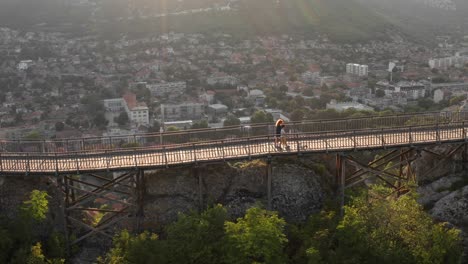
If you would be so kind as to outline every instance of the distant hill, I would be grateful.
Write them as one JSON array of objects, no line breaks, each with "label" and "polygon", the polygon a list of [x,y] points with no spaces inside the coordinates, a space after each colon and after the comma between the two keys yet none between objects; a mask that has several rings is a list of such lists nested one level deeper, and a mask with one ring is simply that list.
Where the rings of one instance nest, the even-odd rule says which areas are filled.
[{"label": "distant hill", "polygon": [[[400,35],[409,38],[426,37],[440,20],[446,25],[463,19],[464,10],[468,10],[468,1],[464,0],[303,0],[135,0],[89,0],[96,5],[79,7],[66,5],[72,0],[0,0],[0,26],[29,27],[34,24],[45,23],[51,25],[65,23],[76,25],[86,23],[89,31],[110,33],[117,36],[123,33],[144,34],[150,32],[165,32],[169,31],[188,32],[211,32],[216,31],[240,35],[264,34],[277,33],[314,35],[319,33],[328,35],[332,40],[349,42],[364,41],[375,39],[388,39],[390,35]],[[140,15],[150,16],[156,14],[171,13],[204,8],[214,8],[210,11],[195,13],[187,12],[183,15],[174,15],[157,18],[139,19],[126,19]],[[425,1],[453,1],[458,8],[455,12],[429,6]],[[214,11],[218,8],[229,5],[231,11]],[[91,17],[97,20],[90,22]]]},{"label": "distant hill", "polygon": [[[153,19],[148,23],[131,21],[124,25],[119,26],[120,29],[129,32],[152,30],[192,32],[210,32],[217,31],[239,35],[280,33],[293,34],[313,34],[322,33],[328,35],[331,39],[339,41],[364,41],[372,39],[383,39],[388,38],[388,32],[400,32],[397,28],[383,17],[354,0],[239,0],[230,3],[231,11],[215,11],[196,13],[188,12],[184,15],[176,15]],[[177,1],[172,1],[171,5],[161,8],[166,1],[152,1],[152,5],[155,9],[154,13],[177,12],[186,10],[188,0],[180,2],[179,6],[175,8]],[[190,4],[190,8],[219,7],[225,6],[230,1],[220,0],[196,0]],[[148,14],[147,6],[145,6],[145,14]]]},{"label": "distant hill", "polygon": [[464,0],[394,0],[390,1],[386,0],[357,0],[377,12],[381,13],[387,17],[394,20],[410,22],[410,25],[416,24],[426,25],[427,27],[438,26],[450,26],[459,25],[468,21],[468,1]]},{"label": "distant hill", "polygon": [[71,23],[78,24],[86,22],[89,18],[91,11],[89,7],[81,7],[75,6],[71,7],[66,0],[0,0],[0,27],[4,26],[16,28],[22,28],[26,29],[36,24],[47,23],[53,25],[65,23]]}]

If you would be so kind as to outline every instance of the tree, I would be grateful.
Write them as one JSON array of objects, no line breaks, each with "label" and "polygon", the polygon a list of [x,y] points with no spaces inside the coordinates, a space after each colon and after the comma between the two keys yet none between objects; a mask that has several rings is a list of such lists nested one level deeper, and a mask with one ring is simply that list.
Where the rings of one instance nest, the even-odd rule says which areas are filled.
[{"label": "tree", "polygon": [[208,128],[208,122],[206,120],[203,120],[196,122],[192,124],[191,129],[201,129]]},{"label": "tree", "polygon": [[304,117],[304,111],[300,109],[298,109],[294,110],[291,114],[291,121],[302,121]]},{"label": "tree", "polygon": [[97,112],[93,119],[94,126],[95,125],[101,129],[106,127],[108,123],[108,121],[105,117],[104,113],[102,112]]},{"label": "tree", "polygon": [[235,126],[237,126],[241,124],[241,123],[240,119],[235,116],[231,114],[229,115],[228,115],[223,124],[224,127]]},{"label": "tree", "polygon": [[24,137],[24,139],[29,140],[41,140],[43,138],[41,134],[37,131],[33,131],[31,132]]},{"label": "tree", "polygon": [[466,99],[466,96],[462,95],[461,96],[457,96],[450,99],[449,101],[449,105],[451,106],[460,104],[460,103]]},{"label": "tree", "polygon": [[119,116],[115,118],[114,117],[114,121],[120,125],[120,126],[124,126],[129,123],[129,118],[127,112],[123,111],[119,114]]},{"label": "tree", "polygon": [[24,217],[33,219],[37,221],[41,221],[46,219],[46,215],[49,209],[48,208],[48,198],[47,200],[48,195],[46,191],[33,190],[30,195],[30,200],[23,202],[23,204],[21,208],[21,211]]},{"label": "tree", "polygon": [[[459,263],[461,255],[460,231],[448,227],[443,223],[434,223],[431,218],[416,201],[415,195],[408,194],[399,198],[392,198],[388,196],[393,190],[378,186],[374,186],[369,190],[355,197],[349,205],[345,206],[345,215],[337,228],[336,237],[337,241],[334,259],[328,261],[336,263]],[[385,199],[379,197],[389,197]]]},{"label": "tree", "polygon": [[379,90],[376,90],[375,95],[376,93],[376,97],[381,98],[385,96],[385,91],[381,89],[377,89]]},{"label": "tree", "polygon": [[157,235],[146,231],[138,235],[131,235],[126,229],[113,238],[113,247],[104,257],[98,260],[99,263],[166,263],[182,264],[187,263],[224,263],[224,226],[227,216],[226,210],[220,204],[206,210],[201,214],[193,212],[189,214],[180,214],[177,221],[166,227],[166,240],[159,240]]},{"label": "tree", "polygon": [[168,226],[167,231],[167,240],[169,244],[170,251],[177,252],[171,259],[173,263],[223,263],[224,257],[224,224],[227,218],[227,210],[221,205],[217,205],[206,210],[202,213],[191,213],[187,215],[183,214],[179,215],[178,220],[174,223]]},{"label": "tree", "polygon": [[281,85],[279,88],[279,89],[281,93],[282,94],[284,94],[289,91],[288,90],[289,88],[285,85]]},{"label": "tree", "polygon": [[304,88],[303,95],[308,96],[313,96],[314,94],[314,89],[311,87],[309,87],[305,89]]},{"label": "tree", "polygon": [[286,258],[284,252],[285,245],[288,241],[284,232],[286,222],[278,216],[276,212],[272,212],[256,207],[247,210],[246,215],[242,218],[237,219],[237,223],[229,222],[225,223],[227,255],[226,260],[227,263],[266,263],[270,264],[281,263],[286,263]]},{"label": "tree", "polygon": [[165,244],[158,240],[158,236],[154,233],[150,233],[146,231],[136,236],[131,235],[127,230],[123,230],[120,234],[116,235],[113,240],[113,248],[108,252],[104,258],[99,257],[97,263],[108,264],[119,264],[142,263],[168,263],[167,255],[169,251],[165,248]]},{"label": "tree", "polygon": [[269,113],[267,114],[266,112],[259,110],[254,113],[251,118],[251,123],[253,124],[266,123],[270,123],[274,121],[273,118],[273,116]]},{"label": "tree", "polygon": [[166,131],[169,132],[175,132],[180,131],[180,129],[174,126],[170,126],[166,128]]},{"label": "tree", "polygon": [[58,132],[63,131],[65,127],[65,124],[62,122],[56,122],[55,125],[55,130]]},{"label": "tree", "polygon": [[427,110],[428,109],[432,107],[433,105],[434,107],[434,101],[428,98],[422,98],[418,100],[418,106]]}]

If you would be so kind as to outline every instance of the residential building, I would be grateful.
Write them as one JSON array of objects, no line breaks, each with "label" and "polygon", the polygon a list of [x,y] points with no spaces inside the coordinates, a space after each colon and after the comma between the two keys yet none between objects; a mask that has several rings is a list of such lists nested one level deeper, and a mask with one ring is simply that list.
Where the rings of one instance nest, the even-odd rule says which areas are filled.
[{"label": "residential building", "polygon": [[139,126],[140,125],[149,126],[149,109],[144,102],[137,102],[135,94],[131,93],[127,93],[121,98],[107,99],[103,100],[103,104],[108,112],[114,113],[114,115],[121,112],[126,112],[131,122]]},{"label": "residential building", "polygon": [[395,93],[401,93],[405,94],[408,100],[415,100],[426,97],[427,86],[420,82],[413,82],[403,81],[396,84],[392,84],[387,81],[381,81],[376,84],[376,90],[383,90],[386,96],[391,96]]},{"label": "residential building", "polygon": [[326,109],[333,109],[339,112],[345,111],[345,110],[353,108],[357,110],[366,111],[371,111],[375,110],[373,108],[363,104],[355,102],[338,102],[335,100],[331,100],[331,102],[326,104]]},{"label": "residential building", "polygon": [[149,124],[149,109],[146,104],[147,103],[142,102],[138,102],[136,99],[136,95],[128,92],[123,97],[126,103],[128,111],[127,113],[131,121],[139,126],[141,125],[148,126]]},{"label": "residential building", "polygon": [[184,120],[180,121],[176,121],[164,122],[163,124],[166,130],[170,127],[173,127],[184,130],[191,128],[193,124],[193,121],[191,120]]},{"label": "residential building", "polygon": [[17,68],[19,70],[26,70],[35,63],[31,60],[23,60],[18,63]]},{"label": "residential building", "polygon": [[437,58],[429,60],[429,65],[431,69],[441,69],[445,70],[451,67],[463,67],[464,65],[468,63],[468,56],[463,56],[459,54],[457,54],[454,56],[442,58]]},{"label": "residential building", "polygon": [[238,79],[232,76],[226,75],[216,75],[209,77],[207,80],[207,84],[210,85],[237,85],[238,81]]},{"label": "residential building", "polygon": [[361,77],[368,76],[368,65],[362,65],[358,64],[348,63],[346,66],[346,72],[347,74],[356,75]]},{"label": "residential building", "polygon": [[199,99],[207,105],[213,102],[214,101],[214,97],[216,93],[213,91],[209,90],[199,95]]},{"label": "residential building", "polygon": [[163,122],[169,121],[190,120],[195,120],[199,119],[203,117],[205,113],[205,106],[203,103],[193,102],[189,102],[185,103],[163,104],[161,106],[161,113]]},{"label": "residential building", "polygon": [[122,98],[115,98],[113,99],[107,99],[103,100],[104,108],[105,106],[106,111],[117,113],[121,112],[123,111],[128,112],[128,109],[125,100]]},{"label": "residential building", "polygon": [[254,102],[257,106],[263,105],[265,102],[266,97],[263,91],[256,89],[249,91],[248,96],[248,98]]},{"label": "residential building", "polygon": [[301,76],[302,80],[306,83],[311,84],[313,84],[319,81],[320,77],[320,72],[316,72],[306,71]]},{"label": "residential building", "polygon": [[211,104],[213,105],[209,105],[207,109],[207,112],[210,117],[211,118],[215,119],[223,116],[227,114],[229,109],[226,105],[220,104]]},{"label": "residential building", "polygon": [[416,100],[422,98],[424,98],[426,94],[426,86],[418,82],[400,82],[395,85],[395,92],[401,92],[406,94],[408,99]]},{"label": "residential building", "polygon": [[147,87],[150,91],[153,96],[159,96],[157,97],[172,95],[179,95],[183,94],[186,90],[187,84],[186,86],[186,82],[167,82],[169,83],[148,84],[147,83]]}]

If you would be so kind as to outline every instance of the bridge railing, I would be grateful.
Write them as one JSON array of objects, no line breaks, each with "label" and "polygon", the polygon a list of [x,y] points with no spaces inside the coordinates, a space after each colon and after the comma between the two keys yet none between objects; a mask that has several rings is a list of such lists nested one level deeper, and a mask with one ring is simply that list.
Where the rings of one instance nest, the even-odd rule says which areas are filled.
[{"label": "bridge railing", "polygon": [[327,152],[346,151],[419,145],[447,142],[468,142],[468,122],[452,122],[435,126],[431,124],[425,125],[388,128],[380,128],[318,132],[294,133],[288,135],[289,149],[278,150],[273,145],[274,137],[270,135],[254,136],[246,138],[239,138],[212,140],[168,145],[164,146],[158,145],[133,148],[84,150],[61,153],[0,153],[0,173],[25,173],[34,172],[38,173],[71,172],[146,167],[150,168],[208,161],[225,160],[248,157],[252,158],[275,154],[292,154],[304,152]]},{"label": "bridge railing", "polygon": [[[273,136],[275,132],[275,128],[274,124],[255,124],[251,125],[246,125],[212,129],[205,129],[149,134],[142,134],[123,136],[76,138],[53,140],[0,140],[0,152],[56,153],[61,153],[83,151],[93,151],[107,149],[131,149],[145,147],[160,147],[188,143],[222,140],[226,142],[241,138],[248,138],[269,135]],[[308,133],[319,133],[395,127],[406,127],[422,125],[439,125],[463,121],[468,121],[468,112],[431,112],[427,113],[375,116],[344,119],[291,122],[286,124],[286,130],[291,133],[301,134]]]}]

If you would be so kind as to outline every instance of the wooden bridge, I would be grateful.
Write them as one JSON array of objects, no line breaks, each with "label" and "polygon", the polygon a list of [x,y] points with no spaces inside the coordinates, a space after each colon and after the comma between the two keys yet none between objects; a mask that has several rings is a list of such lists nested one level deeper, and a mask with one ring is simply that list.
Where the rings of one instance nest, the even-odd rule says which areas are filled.
[{"label": "wooden bridge", "polygon": [[[144,217],[145,191],[145,171],[189,165],[198,181],[199,207],[203,209],[205,196],[202,177],[198,171],[199,166],[211,163],[262,158],[267,160],[266,177],[267,208],[271,208],[272,186],[272,160],[278,156],[305,156],[320,153],[328,153],[336,156],[336,180],[339,196],[344,205],[344,189],[362,182],[371,177],[377,178],[400,194],[405,192],[403,182],[416,178],[411,164],[418,159],[424,151],[439,161],[418,176],[430,173],[447,161],[461,158],[466,167],[468,156],[468,112],[427,113],[368,117],[334,120],[306,121],[286,124],[289,148],[279,149],[274,146],[274,125],[268,124],[175,132],[112,137],[75,138],[56,140],[0,140],[0,176],[26,176],[35,177],[48,176],[58,186],[68,245],[76,244],[94,235],[100,235],[111,239],[116,224],[133,219],[135,230],[139,230]],[[367,165],[353,156],[361,150],[386,150],[385,155]],[[438,153],[430,147],[446,143],[448,151]],[[97,212],[104,215],[97,224],[89,220],[89,216]],[[119,207],[102,208],[102,200]],[[77,238],[71,242],[68,238],[69,233],[74,233]]]},{"label": "wooden bridge", "polygon": [[103,137],[56,140],[32,140],[0,141],[0,175],[33,175],[50,175],[107,171],[120,171],[124,170],[165,168],[182,165],[289,155],[298,155],[314,153],[349,152],[364,150],[381,149],[463,142],[468,142],[468,113],[431,113],[336,120],[311,121],[292,123],[287,126],[289,148],[279,149],[274,146],[274,125],[243,126],[170,133],[148,134],[114,137]]}]

